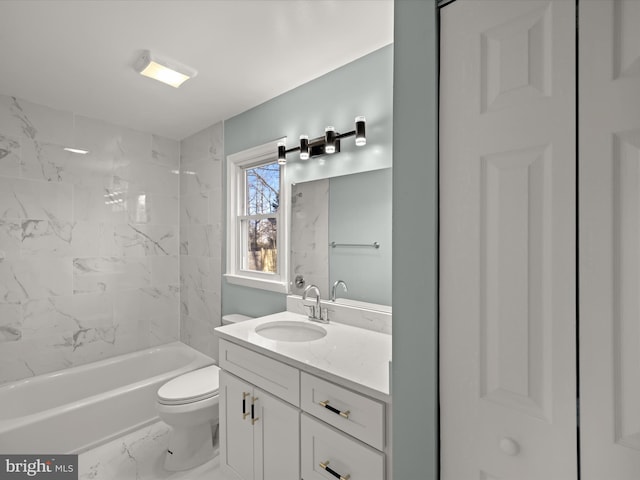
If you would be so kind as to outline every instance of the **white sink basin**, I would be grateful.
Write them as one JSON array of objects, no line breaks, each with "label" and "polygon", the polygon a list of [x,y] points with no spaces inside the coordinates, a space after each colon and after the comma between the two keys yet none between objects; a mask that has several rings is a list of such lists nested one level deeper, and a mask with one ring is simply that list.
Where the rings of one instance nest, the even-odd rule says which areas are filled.
[{"label": "white sink basin", "polygon": [[255,328],[256,333],[264,337],[272,340],[294,342],[303,342],[316,340],[322,338],[327,334],[326,329],[318,325],[294,321],[273,321],[262,324]]}]

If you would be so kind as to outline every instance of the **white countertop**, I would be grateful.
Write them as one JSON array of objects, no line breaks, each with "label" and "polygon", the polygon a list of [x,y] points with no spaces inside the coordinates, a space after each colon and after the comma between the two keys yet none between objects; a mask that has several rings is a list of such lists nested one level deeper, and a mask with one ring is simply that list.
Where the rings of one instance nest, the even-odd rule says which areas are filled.
[{"label": "white countertop", "polygon": [[[306,316],[288,311],[216,328],[216,333],[219,337],[237,344],[338,384],[386,402],[391,403],[389,375],[389,363],[392,357],[392,339],[391,335],[338,323],[321,324],[309,321]],[[276,320],[297,321],[321,326],[326,329],[327,335],[320,339],[306,342],[295,342],[271,340],[256,333],[255,328],[262,324]]]}]

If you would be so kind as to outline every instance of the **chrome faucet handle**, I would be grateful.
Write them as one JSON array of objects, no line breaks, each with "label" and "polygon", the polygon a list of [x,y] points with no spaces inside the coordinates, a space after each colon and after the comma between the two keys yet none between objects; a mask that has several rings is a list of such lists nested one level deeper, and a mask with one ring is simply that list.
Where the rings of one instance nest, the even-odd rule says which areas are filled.
[{"label": "chrome faucet handle", "polygon": [[[309,320],[316,321],[322,323],[329,323],[329,311],[325,308],[323,313],[323,309],[321,301],[321,297],[319,289],[316,285],[308,285],[305,289],[302,295],[303,305],[308,308],[310,313],[308,316]],[[313,290],[317,296],[314,301],[314,305],[309,305],[306,303],[308,294]]]},{"label": "chrome faucet handle", "polygon": [[[322,311],[320,301],[321,300],[319,288],[315,285],[312,284],[307,286],[304,290],[302,295],[303,305],[306,307],[310,307],[310,313],[307,317],[311,320],[318,320],[318,313],[322,318]],[[308,305],[304,303],[307,299],[308,294],[313,290],[317,296],[314,301],[315,305]]]},{"label": "chrome faucet handle", "polygon": [[311,319],[315,318],[316,313],[315,312],[315,306],[313,305],[303,305],[303,306],[308,309],[308,314],[309,319]]}]

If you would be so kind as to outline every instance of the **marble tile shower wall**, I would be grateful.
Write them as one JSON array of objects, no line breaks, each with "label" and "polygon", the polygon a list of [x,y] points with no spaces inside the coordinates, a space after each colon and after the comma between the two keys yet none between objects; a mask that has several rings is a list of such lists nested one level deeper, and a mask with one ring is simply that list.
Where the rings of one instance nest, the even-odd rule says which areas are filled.
[{"label": "marble tile shower wall", "polygon": [[[179,142],[140,132],[5,96],[0,96],[0,383],[61,369],[179,339],[180,284],[179,279]],[[65,152],[62,147],[74,144],[89,149],[90,153],[84,156]]]},{"label": "marble tile shower wall", "polygon": [[214,358],[218,359],[218,347],[212,330],[221,324],[222,224],[223,219],[222,182],[222,162],[224,157],[223,140],[223,124],[219,123],[181,141],[180,254],[181,317],[181,341]]}]

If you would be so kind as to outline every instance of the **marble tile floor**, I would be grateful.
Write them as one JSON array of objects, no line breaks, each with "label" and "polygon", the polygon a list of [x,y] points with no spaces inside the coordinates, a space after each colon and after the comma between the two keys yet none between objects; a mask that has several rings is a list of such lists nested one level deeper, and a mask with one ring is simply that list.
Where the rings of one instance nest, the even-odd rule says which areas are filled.
[{"label": "marble tile floor", "polygon": [[220,465],[217,445],[215,446],[216,456],[210,461],[200,466],[190,470],[181,472],[169,472],[163,469],[164,457],[171,427],[160,421],[155,423],[104,444],[80,454],[78,460],[79,480],[199,480],[203,479],[212,480],[237,480],[237,478],[225,475],[220,469]]}]

